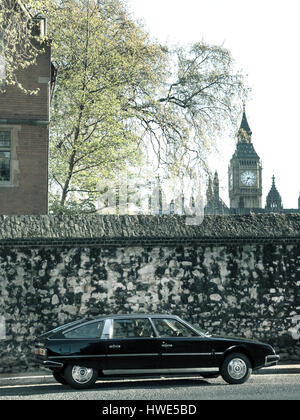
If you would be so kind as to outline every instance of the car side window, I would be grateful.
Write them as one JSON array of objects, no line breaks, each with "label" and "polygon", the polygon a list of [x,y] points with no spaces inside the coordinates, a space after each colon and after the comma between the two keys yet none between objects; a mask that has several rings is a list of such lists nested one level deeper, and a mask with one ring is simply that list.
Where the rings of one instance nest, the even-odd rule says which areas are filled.
[{"label": "car side window", "polygon": [[115,339],[124,338],[149,338],[154,337],[154,331],[150,322],[149,319],[144,319],[118,319],[114,320],[113,325],[113,330],[111,338]]},{"label": "car side window", "polygon": [[180,322],[174,319],[160,319],[156,318],[158,319],[152,319],[159,335],[161,337],[190,337],[197,336],[198,334]]},{"label": "car side window", "polygon": [[96,338],[100,338],[101,336],[104,324],[104,321],[97,321],[99,322],[88,323],[64,333],[65,338],[72,338],[77,339],[81,338],[83,339]]}]

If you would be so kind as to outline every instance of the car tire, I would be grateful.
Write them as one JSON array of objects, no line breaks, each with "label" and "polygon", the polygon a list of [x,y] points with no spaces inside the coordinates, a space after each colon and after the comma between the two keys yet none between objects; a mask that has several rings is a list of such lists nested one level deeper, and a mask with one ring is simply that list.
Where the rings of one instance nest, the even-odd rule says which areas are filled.
[{"label": "car tire", "polygon": [[64,377],[60,372],[52,372],[54,379],[59,383],[66,386],[67,382]]},{"label": "car tire", "polygon": [[229,384],[242,384],[246,382],[249,378],[252,372],[252,366],[250,361],[248,357],[241,353],[230,353],[224,360],[221,367],[220,372],[223,379]]},{"label": "car tire", "polygon": [[66,381],[72,388],[79,389],[84,389],[89,388],[94,385],[98,377],[98,370],[91,368],[74,364],[69,364],[71,365],[67,365],[64,371],[64,377]]}]

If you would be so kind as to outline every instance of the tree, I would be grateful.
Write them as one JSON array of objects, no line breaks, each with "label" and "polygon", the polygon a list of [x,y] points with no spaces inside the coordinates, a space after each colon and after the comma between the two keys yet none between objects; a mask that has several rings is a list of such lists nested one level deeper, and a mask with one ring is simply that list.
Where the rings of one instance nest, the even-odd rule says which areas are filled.
[{"label": "tree", "polygon": [[160,93],[155,95],[151,92],[145,92],[142,100],[136,105],[132,105],[136,112],[136,116],[141,122],[144,129],[144,135],[151,137],[151,143],[159,163],[164,164],[177,175],[184,168],[191,169],[193,165],[206,166],[206,152],[216,137],[230,126],[235,127],[237,118],[240,114],[240,104],[247,94],[242,75],[234,72],[233,67],[234,63],[230,51],[218,46],[211,46],[202,42],[192,45],[188,48],[178,47],[168,51],[168,65],[170,69],[167,83],[162,83]]},{"label": "tree", "polygon": [[53,59],[58,71],[57,87],[53,100],[51,130],[51,147],[52,205],[54,209],[70,207],[80,198],[80,207],[93,209],[93,202],[98,194],[97,187],[99,177],[109,177],[126,166],[139,163],[141,156],[140,137],[137,133],[134,108],[127,105],[133,99],[138,100],[137,92],[141,90],[156,90],[164,76],[164,53],[159,45],[152,44],[147,35],[129,19],[125,10],[119,1],[67,0],[54,10],[49,23],[54,45]]}]

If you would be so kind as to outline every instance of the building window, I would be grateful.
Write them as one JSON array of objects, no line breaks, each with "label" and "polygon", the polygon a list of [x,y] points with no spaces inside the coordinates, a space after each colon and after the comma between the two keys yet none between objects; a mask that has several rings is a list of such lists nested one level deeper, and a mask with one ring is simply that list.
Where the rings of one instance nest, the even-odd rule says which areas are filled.
[{"label": "building window", "polygon": [[11,156],[11,132],[9,131],[0,131],[0,181],[10,181]]}]

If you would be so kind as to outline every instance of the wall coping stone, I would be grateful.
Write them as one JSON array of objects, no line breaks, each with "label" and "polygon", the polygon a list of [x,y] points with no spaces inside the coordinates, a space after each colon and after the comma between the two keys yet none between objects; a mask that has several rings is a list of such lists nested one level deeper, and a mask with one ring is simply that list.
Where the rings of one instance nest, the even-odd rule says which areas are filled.
[{"label": "wall coping stone", "polygon": [[60,215],[38,216],[0,216],[0,246],[53,245],[109,245],[113,246],[151,244],[182,245],[193,244],[248,243],[267,242],[274,240],[281,242],[294,242],[300,240],[300,214],[253,214],[249,215],[223,216],[205,216],[202,223],[198,225],[187,225],[185,216],[172,215],[156,216],[148,216],[142,215],[134,216],[126,215],[122,216],[108,215]]}]

